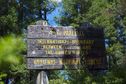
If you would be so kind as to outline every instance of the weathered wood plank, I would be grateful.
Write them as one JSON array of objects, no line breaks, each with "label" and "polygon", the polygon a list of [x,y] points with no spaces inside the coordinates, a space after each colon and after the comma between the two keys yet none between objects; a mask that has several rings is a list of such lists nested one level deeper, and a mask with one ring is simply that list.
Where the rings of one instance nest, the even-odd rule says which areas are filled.
[{"label": "weathered wood plank", "polygon": [[72,39],[77,38],[85,38],[83,37],[88,38],[102,38],[104,37],[103,30],[104,29],[96,28],[89,29],[85,28],[78,28],[76,29],[68,27],[53,27],[38,25],[32,25],[28,27],[28,31],[27,38],[51,38],[55,39],[53,38],[61,39],[65,39],[74,38]]},{"label": "weathered wood plank", "polygon": [[[103,69],[107,67],[107,62],[105,52],[105,45],[103,29],[97,28],[83,28],[83,27],[75,29],[70,27],[56,27],[37,25],[32,25],[28,27],[27,42],[28,46],[27,44],[27,68],[30,69],[65,69],[66,66],[69,69],[74,69],[83,68],[84,65],[86,65],[88,69]],[[75,59],[79,59],[80,60],[76,63]],[[66,60],[68,61],[65,61]]]},{"label": "weathered wood plank", "polygon": [[89,69],[105,69],[106,67],[106,62],[105,57],[97,57],[93,58],[88,58],[85,60],[80,59],[82,58],[27,58],[27,68],[30,69],[41,69],[45,70],[50,69],[82,69],[86,68],[83,66],[85,66]]}]

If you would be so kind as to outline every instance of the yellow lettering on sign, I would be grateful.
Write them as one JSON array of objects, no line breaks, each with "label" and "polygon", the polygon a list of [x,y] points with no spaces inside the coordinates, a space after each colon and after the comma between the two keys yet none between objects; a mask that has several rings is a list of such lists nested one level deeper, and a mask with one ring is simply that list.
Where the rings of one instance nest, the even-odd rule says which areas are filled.
[{"label": "yellow lettering on sign", "polygon": [[51,64],[51,61],[49,60],[46,61],[48,62],[46,63]]},{"label": "yellow lettering on sign", "polygon": [[36,41],[40,44],[67,44],[65,43],[70,44],[91,44],[91,46],[94,42],[94,40],[78,40],[80,39],[76,40],[68,40],[70,39],[66,40],[60,40],[46,39],[43,39]]},{"label": "yellow lettering on sign", "polygon": [[72,65],[77,64],[81,63],[80,62],[80,59],[64,59],[59,61],[62,62],[60,63]]},{"label": "yellow lettering on sign", "polygon": [[76,58],[74,59],[61,59],[57,60],[58,62],[57,61],[56,63],[56,59],[37,59],[33,60],[33,63],[36,65],[43,65],[41,64],[46,65],[52,65],[57,64],[57,63],[61,65],[64,64],[70,64],[68,65],[75,64],[79,64],[80,63],[80,59],[78,58],[79,59]]},{"label": "yellow lettering on sign", "polygon": [[56,64],[56,60],[54,59],[37,59],[33,60],[33,63],[36,64],[50,64],[48,65],[52,64],[50,65],[55,64]]},{"label": "yellow lettering on sign", "polygon": [[62,66],[63,62],[62,60],[61,60],[59,60],[59,64],[61,64]]},{"label": "yellow lettering on sign", "polygon": [[[63,30],[63,35],[68,36],[78,36],[76,35],[81,36],[85,36],[84,32],[82,31],[77,31],[69,30],[65,30],[64,32]],[[56,34],[61,35],[59,33]]]},{"label": "yellow lettering on sign", "polygon": [[91,65],[97,65],[101,64],[101,59],[88,59],[87,61],[86,59],[86,64]]}]

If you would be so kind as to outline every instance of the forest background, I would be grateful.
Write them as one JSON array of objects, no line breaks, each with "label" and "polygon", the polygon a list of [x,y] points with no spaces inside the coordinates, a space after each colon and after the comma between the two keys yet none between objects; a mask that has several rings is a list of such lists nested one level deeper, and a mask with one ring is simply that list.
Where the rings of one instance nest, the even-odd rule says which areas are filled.
[{"label": "forest background", "polygon": [[106,53],[108,60],[108,70],[103,71],[98,73],[95,75],[93,75],[86,70],[77,70],[73,71],[69,70],[59,71],[50,71],[49,74],[49,78],[50,84],[125,84],[126,82],[126,1],[124,0],[63,0],[57,3],[56,0],[0,0],[0,84],[4,84],[4,82],[8,79],[13,79],[14,83],[15,84],[34,84],[35,79],[34,76],[37,72],[38,71],[31,70],[27,70],[26,67],[25,57],[26,53],[26,32],[27,26],[31,24],[35,24],[36,21],[41,20],[45,20],[49,22],[48,18],[48,14],[50,14],[55,11],[55,9],[59,6],[63,9],[57,12],[59,15],[55,17],[55,20],[56,24],[64,26],[69,26],[78,27],[84,23],[85,22],[87,22],[94,26],[98,26],[102,28],[104,28],[105,38],[106,49]]}]

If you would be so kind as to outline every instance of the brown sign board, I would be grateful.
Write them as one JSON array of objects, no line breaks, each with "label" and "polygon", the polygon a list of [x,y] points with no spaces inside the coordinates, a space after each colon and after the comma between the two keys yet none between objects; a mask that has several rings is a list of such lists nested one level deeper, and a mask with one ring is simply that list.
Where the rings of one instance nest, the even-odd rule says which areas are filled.
[{"label": "brown sign board", "polygon": [[27,47],[28,52],[27,53],[27,65],[28,69],[66,69],[64,68],[71,69],[78,69],[78,68],[82,69],[84,64],[85,65],[86,65],[88,69],[104,69],[108,66],[107,65],[105,53],[105,49],[104,36],[103,30],[99,28],[93,28],[87,29],[82,27],[75,29],[76,28],[66,27],[56,27],[37,25],[31,25],[28,27],[27,42],[28,46]]},{"label": "brown sign board", "polygon": [[78,69],[79,67],[80,58],[68,58],[70,59],[66,58],[68,59],[62,58],[28,58],[27,60],[29,64],[28,63],[28,68],[31,69],[62,69],[66,68],[73,69]]},{"label": "brown sign board", "polygon": [[95,38],[99,39],[99,38],[103,39],[104,38],[103,35],[104,37],[103,29],[97,28],[88,29],[82,28],[78,28],[64,27],[52,27],[48,26],[36,25],[32,25],[28,27],[28,36],[26,37],[31,38],[44,38],[48,39],[46,38],[55,39],[70,39],[68,38],[73,39],[83,39],[83,37],[88,38]]},{"label": "brown sign board", "polygon": [[[41,58],[27,58],[27,63],[28,63],[27,65],[28,69],[46,69],[44,70],[49,69],[60,69],[58,70],[65,69],[83,69],[83,67],[81,61],[83,61],[79,58],[48,58],[45,57]],[[94,70],[99,68],[101,69],[105,69],[106,65],[107,64],[104,64],[106,60],[104,60],[106,59],[101,57],[98,57],[94,58],[86,58],[88,59],[84,61],[83,59],[85,65],[86,64],[88,65],[86,66],[90,69],[94,69]]]},{"label": "brown sign board", "polygon": [[[83,42],[81,43],[74,43],[79,40],[65,40],[66,41],[65,43],[62,43],[64,40],[63,41],[61,40],[59,40],[51,39],[49,43],[45,41],[47,41],[50,39],[28,39],[28,41],[27,41],[29,45],[28,46],[28,52],[29,50],[27,57],[64,57],[66,55],[71,55],[71,53],[75,56],[79,56],[81,52],[84,54],[89,53],[87,52],[91,52],[93,54],[94,54],[93,52],[98,52],[102,54],[103,52],[104,54],[104,45],[103,47],[104,43],[103,45],[104,41],[102,40],[94,40],[96,39],[90,40],[92,39],[88,40],[86,39],[81,41]],[[66,43],[66,42],[68,41],[68,43]],[[69,41],[70,41],[71,41],[70,44]],[[58,43],[59,41],[60,43]],[[51,43],[52,42],[54,43]]]}]

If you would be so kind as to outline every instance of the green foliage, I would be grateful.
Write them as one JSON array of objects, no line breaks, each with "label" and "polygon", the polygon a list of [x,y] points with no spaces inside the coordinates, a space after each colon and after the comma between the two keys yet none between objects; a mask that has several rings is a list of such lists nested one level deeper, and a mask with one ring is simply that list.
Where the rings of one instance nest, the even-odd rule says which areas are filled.
[{"label": "green foliage", "polygon": [[81,84],[79,83],[84,84],[92,84],[93,83],[93,79],[91,78],[91,74],[90,74],[84,70],[72,70],[74,71],[69,70],[68,73],[68,75],[70,79],[70,83],[72,84],[76,83],[74,84]]},{"label": "green foliage", "polygon": [[55,8],[57,5],[56,3],[50,0],[24,0],[26,1],[20,0],[0,0],[0,29],[1,33],[0,31],[0,36],[8,35],[12,33],[17,34],[15,35],[19,34],[18,35],[22,33],[23,29],[27,27],[29,24],[38,20],[47,20],[47,14],[51,13]]},{"label": "green foliage", "polygon": [[4,36],[3,35],[14,33],[18,33],[17,34],[22,30],[18,29],[17,22],[17,20],[16,9],[12,7],[12,8],[9,9],[8,14],[0,16],[0,32],[1,30],[0,35]]},{"label": "green foliage", "polygon": [[11,65],[10,68],[10,73],[9,73],[11,77],[15,79],[14,82],[17,84],[32,84],[32,81],[30,81],[30,74],[29,70],[26,69],[26,64],[22,63],[24,64],[16,65]]},{"label": "green foliage", "polygon": [[4,81],[3,83],[2,78],[6,78],[7,76],[7,74],[5,73],[0,73],[0,84],[4,84]]},{"label": "green foliage", "polygon": [[[24,22],[20,21],[21,22],[23,27],[26,27],[33,22],[40,20],[47,20],[47,14],[49,14],[54,10],[57,5],[56,3],[50,0],[28,0],[22,1],[22,0],[20,1],[24,3],[22,4],[26,7],[23,7],[22,11],[24,15],[20,17],[21,19],[22,17],[23,21]],[[21,6],[20,8],[22,8]]]},{"label": "green foliage", "polygon": [[93,1],[89,0],[63,0],[63,8],[64,8],[61,14],[62,15],[59,22],[60,24],[69,26],[70,25],[77,27],[81,24],[82,24],[84,19],[86,20],[87,19],[86,16],[85,16],[89,9],[91,5],[91,2]]},{"label": "green foliage", "polygon": [[105,84],[125,84],[126,80],[126,71],[125,73],[126,67],[122,65],[119,66],[114,66],[111,71],[107,72],[107,74],[103,77],[104,81]]},{"label": "green foliage", "polygon": [[[12,78],[15,74],[16,76],[20,73],[25,74],[27,73],[22,71],[25,69],[23,65],[21,65],[23,62],[23,57],[22,53],[25,49],[25,45],[21,37],[20,37],[9,36],[0,38],[0,54],[1,52],[0,57],[0,73],[2,73],[3,73],[6,74],[6,77],[11,77],[12,75]],[[5,76],[5,74],[3,77],[3,74],[1,74],[1,77],[0,78],[4,78]],[[12,71],[16,71],[16,73],[11,73]],[[18,68],[13,67],[15,66]]]},{"label": "green foliage", "polygon": [[14,37],[8,36],[10,37],[1,38],[0,41],[0,54],[1,52],[0,57],[0,61],[1,59],[0,63],[0,67],[1,65],[0,70],[1,70],[5,68],[8,68],[9,69],[10,64],[19,64],[22,60],[22,55],[21,54],[24,49],[25,46],[21,38],[19,37]]},{"label": "green foliage", "polygon": [[49,81],[50,84],[72,84],[68,81],[70,80],[65,80],[62,78],[58,79],[54,79]]}]

